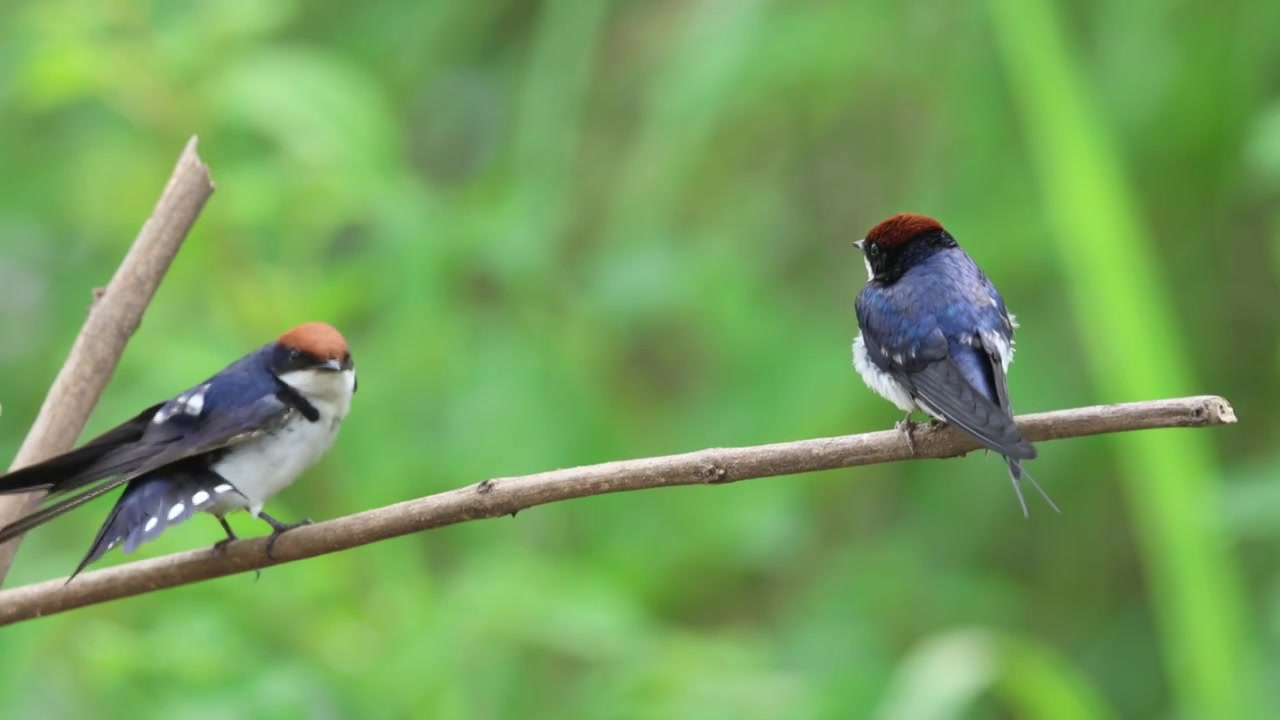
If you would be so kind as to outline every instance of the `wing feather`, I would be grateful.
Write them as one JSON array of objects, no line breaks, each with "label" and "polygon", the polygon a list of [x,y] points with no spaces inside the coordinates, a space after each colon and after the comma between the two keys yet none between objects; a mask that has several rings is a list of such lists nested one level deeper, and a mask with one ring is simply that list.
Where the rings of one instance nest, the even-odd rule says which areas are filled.
[{"label": "wing feather", "polygon": [[[1030,459],[1036,456],[1035,448],[1021,437],[1013,420],[1002,408],[998,407],[967,380],[949,357],[932,363],[917,371],[897,373],[898,378],[921,403],[938,414],[946,421],[970,433],[990,448],[1014,459]],[[1004,373],[996,373],[1002,378]]]},{"label": "wing feather", "polygon": [[37,463],[20,468],[0,477],[0,494],[26,492],[37,489],[50,489],[53,493],[70,490],[104,476],[98,468],[104,457],[123,445],[134,443],[141,439],[153,416],[165,403],[159,403],[143,411],[133,418],[109,430],[71,451]]},{"label": "wing feather", "polygon": [[240,410],[232,409],[188,421],[185,428],[171,421],[149,425],[138,441],[104,454],[92,467],[81,472],[75,482],[58,482],[51,485],[55,494],[66,493],[102,479],[101,483],[74,495],[62,498],[0,529],[0,543],[16,537],[112,490],[134,479],[190,457],[214,451],[267,434],[283,426],[297,410],[273,396],[266,396]]}]

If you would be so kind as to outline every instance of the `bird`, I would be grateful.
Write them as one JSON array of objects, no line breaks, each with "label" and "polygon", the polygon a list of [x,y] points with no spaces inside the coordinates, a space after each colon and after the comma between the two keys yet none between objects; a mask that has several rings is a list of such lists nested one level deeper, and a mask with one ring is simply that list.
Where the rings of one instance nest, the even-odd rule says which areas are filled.
[{"label": "bird", "polygon": [[278,535],[312,521],[285,523],[262,511],[266,502],[322,457],[332,445],[347,414],[358,384],[348,342],[334,327],[321,321],[300,324],[236,361],[203,382],[146,409],[74,450],[0,476],[0,494],[47,490],[47,505],[0,529],[0,544],[16,537],[123,485],[124,489],[69,581],[118,544],[126,554],[197,512],[212,514],[228,536],[214,545],[216,551],[237,538],[225,515],[243,509],[272,527],[266,550],[269,557]]},{"label": "bird", "polygon": [[916,213],[899,213],[880,222],[854,245],[862,251],[869,279],[856,297],[855,307],[859,332],[853,343],[853,364],[868,387],[908,414],[898,425],[914,453],[912,412],[919,410],[936,420],[955,426],[1005,458],[1014,490],[1025,517],[1029,515],[1020,483],[1025,478],[1056,512],[1062,511],[1021,464],[1038,456],[1034,446],[1020,434],[1012,415],[1006,375],[1013,360],[1015,318],[1008,313],[1003,298],[987,276],[936,219]]}]

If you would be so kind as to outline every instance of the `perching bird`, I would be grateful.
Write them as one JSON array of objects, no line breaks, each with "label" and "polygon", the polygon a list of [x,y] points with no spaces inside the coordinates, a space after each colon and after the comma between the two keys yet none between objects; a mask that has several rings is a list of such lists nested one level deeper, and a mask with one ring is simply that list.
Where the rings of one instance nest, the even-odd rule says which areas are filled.
[{"label": "perching bird", "polygon": [[46,489],[52,503],[0,530],[0,544],[120,486],[126,487],[72,577],[121,542],[125,553],[158,536],[164,529],[201,511],[215,515],[228,535],[223,543],[237,538],[224,518],[230,511],[245,510],[273,526],[267,553],[280,533],[311,521],[285,524],[262,512],[265,502],[292,482],[330,448],[350,407],[357,381],[346,339],[329,324],[314,322],[297,326],[206,380],[165,402],[150,407],[129,420],[72,451],[0,477],[0,494]]},{"label": "perching bird", "polygon": [[1019,482],[1025,477],[1056,512],[1058,507],[1023,468],[1021,462],[1036,457],[1036,450],[1019,432],[1012,417],[1006,376],[1013,357],[1013,322],[998,291],[972,259],[934,218],[905,212],[882,221],[855,244],[864,253],[869,279],[854,302],[860,333],[853,343],[854,365],[868,386],[908,414],[899,426],[911,444],[911,412],[918,409],[975,437],[985,446],[1004,455],[1022,511],[1028,513]]}]

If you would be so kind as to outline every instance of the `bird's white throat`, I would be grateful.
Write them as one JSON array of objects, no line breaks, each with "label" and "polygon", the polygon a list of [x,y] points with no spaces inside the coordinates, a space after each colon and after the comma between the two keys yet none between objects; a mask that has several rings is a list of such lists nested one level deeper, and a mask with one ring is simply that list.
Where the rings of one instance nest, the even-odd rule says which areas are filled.
[{"label": "bird's white throat", "polygon": [[300,370],[281,375],[280,379],[302,395],[319,413],[319,418],[313,422],[297,411],[282,428],[239,445],[212,469],[233,485],[238,492],[220,497],[212,512],[219,515],[235,509],[246,509],[256,517],[269,498],[293,482],[299,475],[323,456],[333,443],[350,406],[355,387],[355,371],[328,372],[316,370]]},{"label": "bird's white throat", "polygon": [[356,384],[356,375],[354,369],[336,372],[312,369],[290,371],[279,376],[280,380],[290,386],[316,407],[324,417],[343,418],[349,411]]}]

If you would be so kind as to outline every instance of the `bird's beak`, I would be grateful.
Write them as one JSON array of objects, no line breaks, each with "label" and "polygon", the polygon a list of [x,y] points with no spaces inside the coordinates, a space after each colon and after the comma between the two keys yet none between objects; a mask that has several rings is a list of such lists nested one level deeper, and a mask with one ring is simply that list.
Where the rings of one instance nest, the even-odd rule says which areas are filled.
[{"label": "bird's beak", "polygon": [[865,248],[864,247],[865,238],[854,242],[851,244],[861,251]]},{"label": "bird's beak", "polygon": [[328,372],[340,372],[344,370],[343,363],[337,359],[329,359],[319,366],[318,369]]}]

